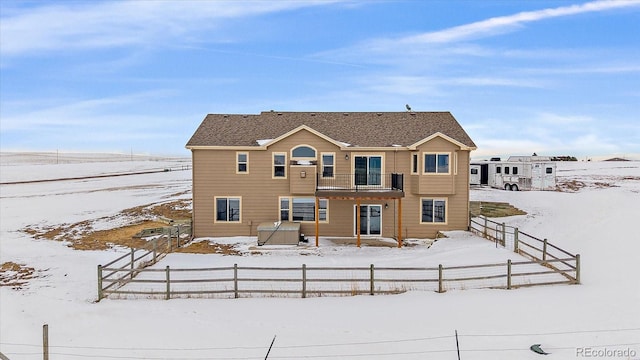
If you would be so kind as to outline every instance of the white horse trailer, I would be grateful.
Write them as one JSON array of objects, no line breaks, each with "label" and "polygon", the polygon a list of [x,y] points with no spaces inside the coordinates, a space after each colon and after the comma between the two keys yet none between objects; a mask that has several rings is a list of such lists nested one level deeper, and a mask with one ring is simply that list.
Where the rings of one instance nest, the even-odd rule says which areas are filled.
[{"label": "white horse trailer", "polygon": [[[556,186],[556,164],[547,157],[535,156],[512,156],[506,161],[495,159],[488,161],[470,164],[470,184],[474,184],[487,185],[496,188],[515,191],[522,190],[555,190]],[[473,174],[474,171],[480,174]]]}]

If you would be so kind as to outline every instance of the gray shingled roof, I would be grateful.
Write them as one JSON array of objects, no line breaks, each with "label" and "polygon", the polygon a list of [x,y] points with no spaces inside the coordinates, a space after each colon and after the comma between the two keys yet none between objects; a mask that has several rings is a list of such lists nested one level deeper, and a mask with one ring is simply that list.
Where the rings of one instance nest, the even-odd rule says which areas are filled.
[{"label": "gray shingled roof", "polygon": [[439,132],[448,136],[469,147],[477,147],[450,112],[272,112],[263,112],[259,115],[223,114],[208,114],[187,144],[187,148],[197,146],[258,146],[257,140],[274,139],[300,126],[305,125],[337,141],[360,147],[385,147],[395,145],[408,146]]}]

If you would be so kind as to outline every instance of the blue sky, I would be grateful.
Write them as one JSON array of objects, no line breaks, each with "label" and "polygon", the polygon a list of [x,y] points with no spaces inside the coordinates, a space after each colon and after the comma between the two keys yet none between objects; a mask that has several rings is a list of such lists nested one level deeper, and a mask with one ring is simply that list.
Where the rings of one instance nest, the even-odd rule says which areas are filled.
[{"label": "blue sky", "polygon": [[207,113],[257,113],[264,111],[404,111],[407,103],[416,111],[451,111],[478,145],[473,157],[511,154],[572,155],[583,158],[616,155],[640,159],[640,1],[448,1],[160,1],[5,1],[0,2],[0,150],[5,151],[98,151],[168,155],[189,155],[184,146]]}]

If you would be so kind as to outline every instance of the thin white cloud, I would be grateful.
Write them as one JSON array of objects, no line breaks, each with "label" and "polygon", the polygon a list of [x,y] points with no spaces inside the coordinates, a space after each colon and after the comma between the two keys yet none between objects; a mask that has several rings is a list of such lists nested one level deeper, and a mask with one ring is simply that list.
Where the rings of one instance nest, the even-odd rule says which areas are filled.
[{"label": "thin white cloud", "polygon": [[635,64],[621,65],[608,65],[593,66],[589,66],[558,68],[547,68],[525,69],[526,73],[537,74],[568,74],[566,75],[575,74],[613,74],[636,73],[640,73],[640,65]]},{"label": "thin white cloud", "polygon": [[466,40],[476,38],[490,36],[510,31],[521,26],[526,23],[544,20],[551,18],[574,15],[592,12],[597,12],[627,7],[640,6],[640,1],[636,0],[602,0],[576,5],[566,6],[533,11],[528,11],[506,16],[496,17],[472,23],[432,32],[404,38],[402,42],[406,44],[413,43],[446,43]]},{"label": "thin white cloud", "polygon": [[593,122],[594,120],[591,116],[577,115],[563,115],[545,112],[546,113],[541,113],[536,117],[537,122],[544,124],[565,125],[569,125],[584,124]]},{"label": "thin white cloud", "polygon": [[[187,39],[203,29],[210,29],[220,25],[222,21],[268,13],[285,11],[305,7],[331,4],[334,1],[255,1],[249,2],[227,1],[114,1],[82,3],[73,2],[20,9],[3,9],[3,15],[0,22],[0,35],[1,49],[3,56],[15,55],[43,51],[90,48],[104,48],[135,45],[146,46],[157,44],[161,45],[177,37]],[[205,39],[209,41],[231,41],[223,36],[217,39]]]},{"label": "thin white cloud", "polygon": [[467,86],[483,86],[481,87],[490,86],[513,87],[541,88],[545,86],[544,82],[538,79],[526,78],[489,77],[461,77],[459,78],[451,78],[439,81],[444,84]]},{"label": "thin white cloud", "polygon": [[[146,92],[129,94],[111,97],[76,100],[60,100],[56,102],[49,100],[40,104],[36,102],[26,103],[16,103],[8,102],[4,104],[2,125],[3,131],[13,131],[36,130],[40,128],[56,128],[82,126],[102,126],[106,124],[110,126],[121,120],[122,116],[112,118],[112,113],[129,106],[154,99],[164,99],[176,94],[171,91],[165,90],[155,90]],[[119,124],[127,127],[135,125],[141,121],[141,117],[136,115],[131,115]]]}]

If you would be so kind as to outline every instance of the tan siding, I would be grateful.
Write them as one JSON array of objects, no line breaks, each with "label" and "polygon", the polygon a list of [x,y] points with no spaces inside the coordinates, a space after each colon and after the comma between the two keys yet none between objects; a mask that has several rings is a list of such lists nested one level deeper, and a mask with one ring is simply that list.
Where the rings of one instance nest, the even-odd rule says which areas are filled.
[{"label": "tan siding", "polygon": [[417,190],[414,194],[418,195],[427,194],[455,194],[455,175],[420,175],[418,182]]},{"label": "tan siding", "polygon": [[[193,162],[193,200],[194,236],[199,237],[243,235],[255,236],[257,226],[263,222],[272,222],[279,219],[279,197],[306,194],[315,184],[315,172],[321,171],[320,153],[325,152],[335,153],[334,173],[339,174],[351,174],[353,155],[362,151],[355,148],[351,151],[343,151],[335,145],[307,131],[301,131],[272,145],[266,150],[249,151],[249,174],[236,174],[236,150],[192,150]],[[384,154],[384,173],[404,173],[405,196],[402,200],[402,226],[403,238],[407,236],[417,238],[434,237],[439,230],[466,229],[468,224],[469,176],[469,151],[462,151],[455,145],[440,138],[435,138],[419,146],[420,172],[423,166],[422,152],[451,152],[451,175],[436,175],[433,180],[421,180],[431,175],[411,175],[411,150],[391,148],[387,151],[376,151],[371,153]],[[302,144],[316,148],[318,165],[307,170],[307,178],[300,178],[299,171],[308,166],[287,166],[287,179],[272,179],[272,152],[287,152],[287,159],[291,160],[291,148]],[[328,223],[320,223],[320,236],[353,236],[355,200],[329,200]],[[242,224],[214,223],[214,196],[242,196]],[[420,197],[447,198],[447,224],[420,224]],[[383,237],[396,237],[398,232],[397,224],[398,200],[362,200],[362,204],[382,204]],[[315,237],[315,223],[303,222],[300,229],[308,237]],[[458,172],[454,176],[455,155],[457,151]],[[314,196],[312,192],[302,196]]]},{"label": "tan siding", "polygon": [[295,165],[289,167],[290,191],[291,195],[304,195],[313,196],[315,192],[316,184],[316,174],[317,166],[307,166]]}]

